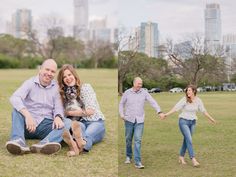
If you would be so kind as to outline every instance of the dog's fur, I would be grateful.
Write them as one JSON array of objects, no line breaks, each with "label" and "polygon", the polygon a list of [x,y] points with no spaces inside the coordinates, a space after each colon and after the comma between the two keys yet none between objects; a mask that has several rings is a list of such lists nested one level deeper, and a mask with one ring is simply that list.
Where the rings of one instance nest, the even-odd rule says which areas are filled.
[{"label": "dog's fur", "polygon": [[[66,87],[65,89],[65,93],[66,101],[64,107],[65,105],[65,111],[72,111],[82,109],[84,108],[84,106],[82,102],[78,97],[77,99],[77,90],[76,86],[71,86],[73,87]],[[82,118],[80,117],[76,117],[70,116],[68,117],[72,119],[73,120],[79,120]]]}]

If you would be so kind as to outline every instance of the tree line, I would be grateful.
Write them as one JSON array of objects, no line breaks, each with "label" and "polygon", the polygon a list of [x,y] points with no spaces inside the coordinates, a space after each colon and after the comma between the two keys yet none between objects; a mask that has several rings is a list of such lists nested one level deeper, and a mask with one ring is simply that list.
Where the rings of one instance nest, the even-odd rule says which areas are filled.
[{"label": "tree line", "polygon": [[[175,47],[172,40],[168,39],[166,41],[166,57],[155,58],[149,57],[146,54],[140,53],[136,50],[123,50],[122,46],[117,54],[119,59],[118,64],[118,91],[121,95],[123,91],[132,86],[132,81],[134,77],[140,76],[143,80],[143,86],[148,89],[158,87],[165,91],[166,91],[174,87],[180,87],[184,88],[188,84],[193,84],[197,86],[203,86],[207,85],[216,86],[221,86],[225,82],[229,82],[227,75],[227,67],[224,56],[223,49],[220,45],[215,54],[210,53],[204,46],[204,41],[202,36],[196,34],[192,35],[188,42],[178,48]],[[236,82],[236,74],[235,71],[231,77],[230,82]],[[236,71],[236,64],[235,59],[232,65],[233,70]]]},{"label": "tree line", "polygon": [[7,34],[0,35],[0,68],[35,68],[46,58],[54,58],[60,66],[66,63],[70,63],[76,67],[85,68],[117,68],[117,57],[115,56],[115,52],[114,45],[108,42],[100,41],[88,41],[86,44],[79,40],[76,40],[72,37],[66,37],[57,33],[56,29],[52,29],[51,33],[47,35],[49,40],[42,42],[33,35],[35,34],[29,34],[29,39],[19,39]]}]

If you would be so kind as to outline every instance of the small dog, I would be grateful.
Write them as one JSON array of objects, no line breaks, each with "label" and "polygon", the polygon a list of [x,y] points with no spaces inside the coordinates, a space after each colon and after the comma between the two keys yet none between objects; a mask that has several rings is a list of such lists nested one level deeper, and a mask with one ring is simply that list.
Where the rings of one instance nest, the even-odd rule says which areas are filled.
[{"label": "small dog", "polygon": [[[65,105],[65,112],[67,111],[82,110],[84,107],[84,105],[80,99],[81,98],[77,98],[77,86],[67,86],[69,87],[65,87],[65,91],[66,101],[64,107]],[[83,117],[75,116],[69,116],[67,117],[73,120],[79,120]]]}]

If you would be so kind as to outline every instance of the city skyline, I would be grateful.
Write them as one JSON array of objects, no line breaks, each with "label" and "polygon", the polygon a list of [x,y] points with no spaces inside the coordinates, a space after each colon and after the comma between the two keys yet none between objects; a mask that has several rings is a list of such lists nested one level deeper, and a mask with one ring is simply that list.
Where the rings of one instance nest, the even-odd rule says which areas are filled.
[{"label": "city skyline", "polygon": [[[39,19],[51,14],[58,15],[58,17],[63,19],[66,25],[71,26],[71,29],[74,23],[74,1],[72,0],[62,1],[64,0],[49,0],[51,1],[43,0],[39,1],[33,0],[23,0],[19,1],[13,0],[3,0],[1,1],[0,12],[0,33],[5,32],[6,24],[7,21],[11,21],[11,17],[14,12],[18,9],[30,9],[32,12],[33,20],[35,24]],[[115,4],[116,1],[112,0],[113,1],[107,0],[90,0],[89,3],[89,18],[90,20],[103,17],[101,18],[107,17],[107,25],[111,28],[115,28],[117,25],[116,15],[115,14],[117,13],[113,7],[116,7]],[[70,32],[72,35],[72,28]]]},{"label": "city skyline", "polygon": [[[230,0],[180,0],[176,1],[172,0],[130,0],[126,1],[122,0],[118,1],[119,0],[89,0],[89,13],[90,19],[101,17],[107,17],[107,26],[111,28],[119,27],[123,26],[130,29],[138,26],[142,22],[146,22],[150,21],[159,24],[160,37],[163,41],[166,37],[170,37],[176,40],[180,39],[188,33],[192,33],[199,32],[204,33],[204,10],[207,2],[210,3],[219,3],[221,8],[222,30],[222,36],[227,34],[236,32],[236,24],[233,23],[236,19],[234,15],[234,7],[236,7],[236,1]],[[40,17],[54,13],[59,14],[59,16],[63,18],[68,25],[73,25],[73,0],[64,1],[60,0],[52,0],[48,1],[44,0],[39,1],[33,0],[23,0],[19,1],[13,0],[2,0],[2,4],[0,8],[0,32],[5,32],[6,21],[10,19],[12,14],[19,8],[27,8],[32,10],[33,20],[35,21]],[[136,7],[131,10],[129,9],[132,7]]]},{"label": "city skyline", "polygon": [[[232,33],[236,33],[236,24],[233,22],[236,21],[236,17],[234,15],[234,9],[236,6],[236,1],[228,0],[178,0],[179,1],[171,0],[131,0],[127,1],[123,0],[119,0],[119,5],[122,10],[119,10],[119,16],[118,14],[119,24],[120,24],[130,29],[137,27],[141,22],[145,22],[149,21],[154,22],[159,24],[159,28],[161,40],[165,40],[165,38],[169,37],[175,40],[182,39],[186,34],[199,32],[204,34],[204,11],[206,7],[206,3],[216,3],[220,4],[221,11],[222,29],[222,36],[226,34]],[[132,12],[130,9],[131,4],[136,4],[135,8],[132,8]],[[135,14],[130,16],[130,13]]]}]

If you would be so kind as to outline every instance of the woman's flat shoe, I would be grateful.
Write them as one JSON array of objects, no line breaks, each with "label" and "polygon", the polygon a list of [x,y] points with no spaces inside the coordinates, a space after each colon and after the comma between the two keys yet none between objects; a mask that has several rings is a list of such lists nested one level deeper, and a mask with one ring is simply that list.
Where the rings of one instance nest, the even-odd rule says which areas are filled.
[{"label": "woman's flat shoe", "polygon": [[200,163],[196,160],[192,160],[193,166],[194,167],[200,167]]},{"label": "woman's flat shoe", "polygon": [[179,163],[183,165],[186,165],[186,162],[180,159],[179,158]]},{"label": "woman's flat shoe", "polygon": [[193,166],[196,167],[200,167],[200,165],[197,161],[197,163],[194,163]]},{"label": "woman's flat shoe", "polygon": [[186,165],[186,163],[184,159],[183,158],[179,158],[179,163],[183,165]]}]

